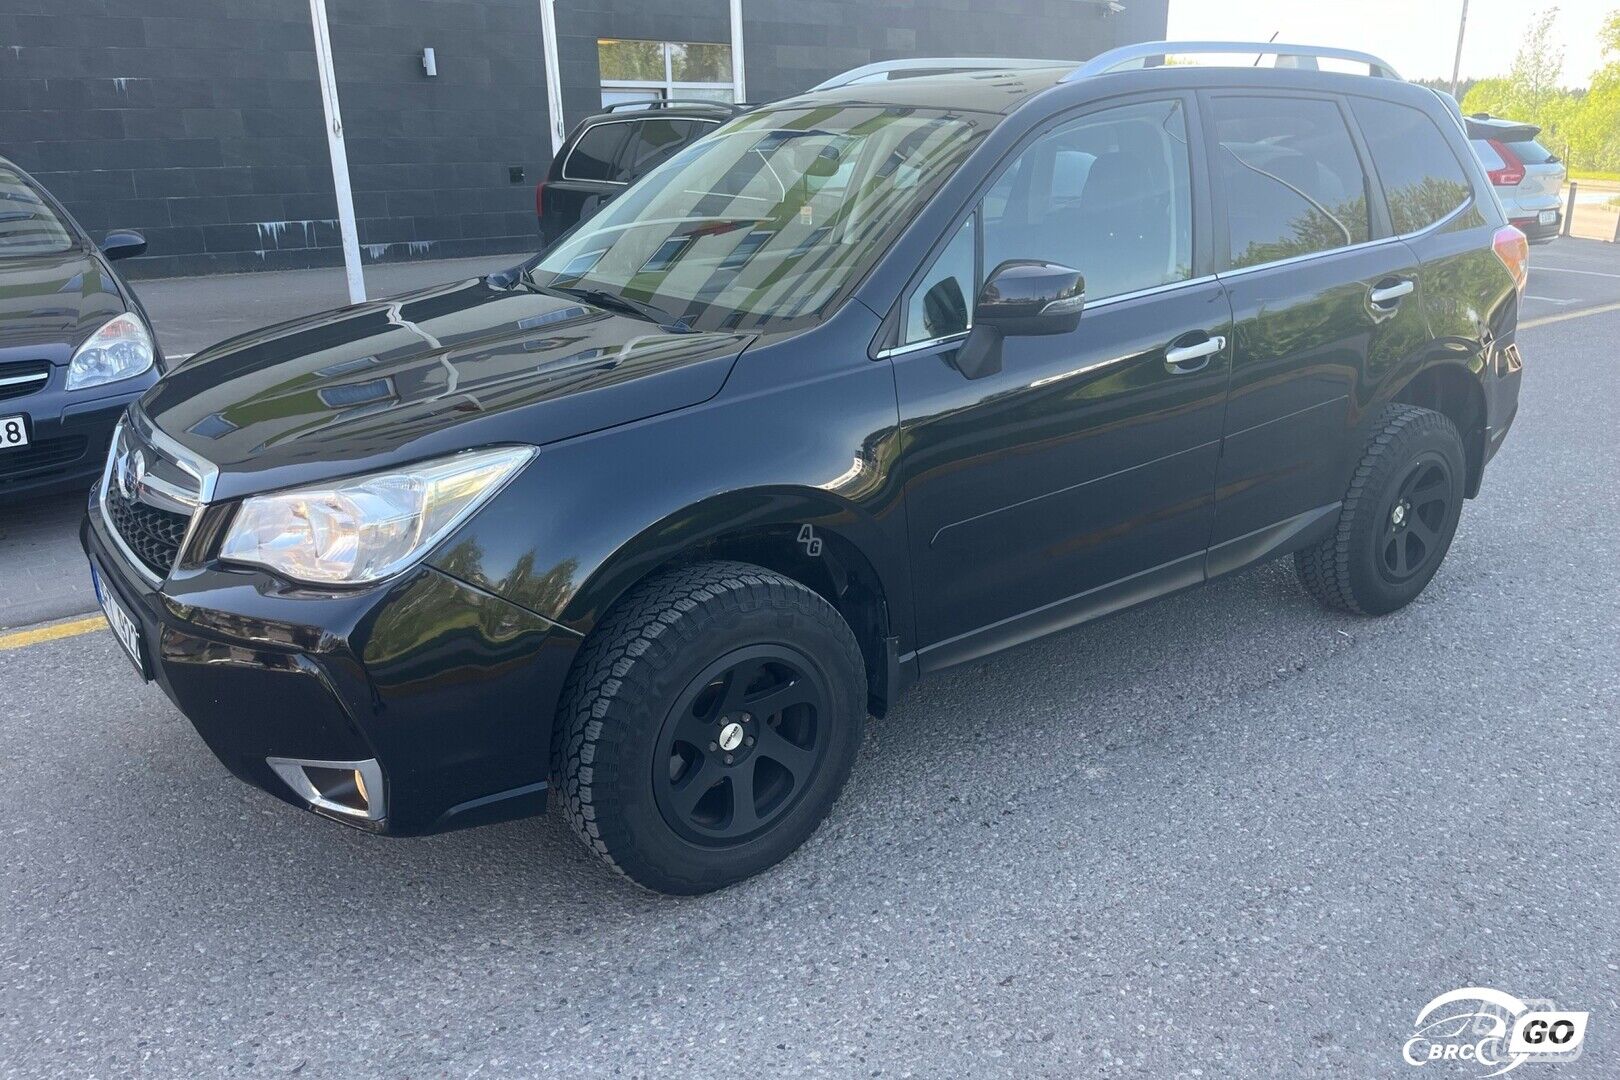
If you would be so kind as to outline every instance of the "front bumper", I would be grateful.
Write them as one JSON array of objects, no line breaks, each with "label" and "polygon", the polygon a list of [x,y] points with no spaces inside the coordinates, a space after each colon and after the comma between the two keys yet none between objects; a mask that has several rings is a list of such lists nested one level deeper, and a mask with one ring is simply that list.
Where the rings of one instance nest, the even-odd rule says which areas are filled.
[{"label": "front bumper", "polygon": [[[173,576],[156,589],[137,573],[113,542],[95,504],[80,529],[82,546],[119,602],[139,626],[146,669],[222,762],[238,777],[284,800],[358,827],[391,834],[423,833],[543,811],[553,710],[580,637],[528,611],[427,566],[370,590],[329,593],[295,590],[262,573],[213,567]],[[270,759],[377,762],[387,816],[373,821],[314,805],[277,773]]]},{"label": "front bumper", "polygon": [[0,401],[0,415],[26,414],[30,424],[30,446],[21,449],[0,451],[0,500],[87,488],[100,474],[106,458],[112,431],[130,403],[139,398],[157,377],[155,372],[135,378],[129,390],[86,402],[53,387],[64,377],[60,370],[51,372],[52,383],[38,394]]}]

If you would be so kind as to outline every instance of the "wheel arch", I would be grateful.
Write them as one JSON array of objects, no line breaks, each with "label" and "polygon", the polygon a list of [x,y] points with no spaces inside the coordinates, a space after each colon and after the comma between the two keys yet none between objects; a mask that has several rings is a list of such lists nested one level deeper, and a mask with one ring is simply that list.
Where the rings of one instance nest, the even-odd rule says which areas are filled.
[{"label": "wheel arch", "polygon": [[1466,466],[1465,496],[1470,499],[1477,495],[1482,481],[1486,446],[1486,405],[1485,392],[1478,375],[1466,364],[1459,362],[1439,362],[1427,366],[1416,373],[1388,399],[1393,403],[1409,404],[1439,412],[1451,420],[1463,442]]},{"label": "wheel arch", "polygon": [[859,644],[867,669],[869,709],[881,717],[902,687],[897,648],[908,632],[910,607],[902,560],[887,552],[884,528],[860,509],[823,490],[797,488],[771,488],[722,493],[661,519],[614,550],[581,585],[569,601],[562,621],[588,635],[607,612],[636,585],[654,575],[695,562],[725,559],[757,564],[794,579],[824,597],[848,623]]}]

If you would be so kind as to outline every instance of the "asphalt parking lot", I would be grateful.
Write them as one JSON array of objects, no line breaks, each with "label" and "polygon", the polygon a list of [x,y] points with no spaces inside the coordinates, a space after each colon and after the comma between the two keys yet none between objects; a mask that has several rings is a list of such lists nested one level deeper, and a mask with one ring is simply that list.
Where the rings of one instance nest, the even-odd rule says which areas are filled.
[{"label": "asphalt parking lot", "polygon": [[[1419,1009],[1439,992],[1474,984],[1592,1012],[1585,1056],[1576,1064],[1529,1066],[1547,1076],[1613,1076],[1620,1068],[1620,615],[1620,427],[1620,248],[1563,240],[1535,249],[1521,342],[1527,368],[1521,414],[1435,583],[1409,609],[1376,621],[1322,613],[1277,563],[929,680],[871,731],[843,799],[813,841],[772,872],[715,896],[679,901],[643,894],[605,873],[575,843],[560,815],[422,840],[377,840],[295,811],[231,779],[155,686],[141,686],[105,631],[0,650],[0,769],[6,857],[0,861],[0,1076],[244,1073],[387,1076],[720,1074],[1297,1076],[1405,1074],[1400,1051]],[[0,568],[36,558],[42,579],[84,574],[72,536],[78,501],[5,518]],[[23,625],[10,587],[0,625]]]}]

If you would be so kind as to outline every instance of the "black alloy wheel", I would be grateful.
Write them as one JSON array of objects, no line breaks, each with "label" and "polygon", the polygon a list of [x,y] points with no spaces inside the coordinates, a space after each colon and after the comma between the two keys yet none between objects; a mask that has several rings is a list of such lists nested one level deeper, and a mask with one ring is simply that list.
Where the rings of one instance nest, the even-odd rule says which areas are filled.
[{"label": "black alloy wheel", "polygon": [[1449,465],[1439,453],[1428,451],[1410,464],[1387,505],[1385,515],[1388,525],[1379,556],[1380,569],[1390,582],[1405,583],[1423,572],[1445,552],[1445,541],[1442,537],[1448,518],[1454,487]]},{"label": "black alloy wheel", "polygon": [[654,759],[654,791],[660,810],[671,827],[688,839],[707,846],[724,846],[741,842],[772,826],[811,784],[825,757],[828,744],[824,723],[826,692],[807,657],[786,645],[758,645],[733,652],[711,664],[684,691],[666,718]]}]

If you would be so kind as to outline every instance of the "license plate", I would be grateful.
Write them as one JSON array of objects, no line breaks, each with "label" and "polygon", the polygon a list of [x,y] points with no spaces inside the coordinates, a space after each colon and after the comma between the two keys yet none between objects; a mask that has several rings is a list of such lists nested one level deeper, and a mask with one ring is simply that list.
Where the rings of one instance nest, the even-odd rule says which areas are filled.
[{"label": "license plate", "polygon": [[29,442],[26,417],[22,415],[0,416],[0,450],[16,448],[27,446]]},{"label": "license plate", "polygon": [[1557,215],[1556,211],[1550,210],[1540,211],[1538,218],[1538,223],[1542,225],[1549,225],[1555,223]]},{"label": "license plate", "polygon": [[92,562],[90,566],[92,580],[99,603],[114,635],[132,662],[143,681],[148,679],[144,661],[140,627],[121,605],[111,589],[103,581],[97,566]]}]

